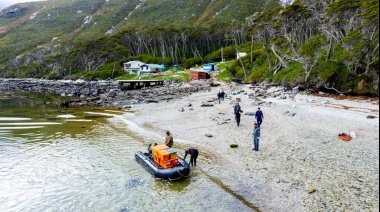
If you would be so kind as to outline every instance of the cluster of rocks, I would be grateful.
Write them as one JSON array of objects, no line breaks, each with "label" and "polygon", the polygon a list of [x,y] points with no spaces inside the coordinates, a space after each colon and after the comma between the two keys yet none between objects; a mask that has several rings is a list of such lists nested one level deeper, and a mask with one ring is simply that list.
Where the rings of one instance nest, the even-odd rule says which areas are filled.
[{"label": "cluster of rocks", "polygon": [[294,96],[300,92],[300,91],[299,87],[296,87],[291,90],[286,89],[286,88],[281,86],[277,87],[273,87],[267,88],[267,86],[261,86],[259,87],[250,87],[252,88],[254,92],[250,94],[250,97],[253,98],[260,98],[265,99],[269,97],[281,99],[294,98]]},{"label": "cluster of rocks", "polygon": [[0,91],[14,90],[21,91],[32,92],[45,93],[43,92],[51,93],[63,96],[80,96],[84,97],[89,96],[97,96],[98,94],[105,93],[109,90],[109,85],[100,83],[95,81],[89,82],[82,80],[75,80],[77,81],[69,80],[57,80],[31,79],[0,79]]},{"label": "cluster of rocks", "polygon": [[140,90],[134,90],[122,91],[119,89],[115,89],[105,94],[100,95],[102,103],[109,106],[115,106],[130,105],[148,103],[155,103],[166,102],[175,99],[190,95],[197,92],[202,91],[207,89],[207,87],[194,87],[187,84],[178,83],[178,84],[165,85],[161,87],[156,87],[144,88]]},{"label": "cluster of rocks", "polygon": [[117,83],[110,81],[109,82],[105,81],[103,82],[78,80],[74,81],[70,80],[58,80],[60,81],[37,79],[0,79],[0,91],[12,91],[12,90],[41,93],[45,92],[55,94],[64,97],[75,97],[65,101],[60,105],[65,107],[72,106],[93,106],[97,105],[108,106],[121,106],[145,103],[157,103],[174,99],[204,90],[209,89],[209,86],[196,87],[185,83],[169,84],[159,87],[154,87],[144,88],[140,90],[129,90],[123,91],[119,88]]}]

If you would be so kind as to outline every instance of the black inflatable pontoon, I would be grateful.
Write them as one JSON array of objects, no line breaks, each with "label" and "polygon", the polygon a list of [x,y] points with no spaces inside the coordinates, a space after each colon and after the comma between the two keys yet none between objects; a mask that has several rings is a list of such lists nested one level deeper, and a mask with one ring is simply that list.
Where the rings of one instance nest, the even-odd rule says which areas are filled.
[{"label": "black inflatable pontoon", "polygon": [[190,173],[190,166],[184,159],[180,158],[178,158],[178,163],[180,164],[176,167],[165,169],[159,167],[155,164],[153,160],[151,160],[148,153],[136,152],[135,157],[138,161],[140,163],[154,176],[157,178],[165,179],[170,180],[177,180],[186,177],[188,177]]}]

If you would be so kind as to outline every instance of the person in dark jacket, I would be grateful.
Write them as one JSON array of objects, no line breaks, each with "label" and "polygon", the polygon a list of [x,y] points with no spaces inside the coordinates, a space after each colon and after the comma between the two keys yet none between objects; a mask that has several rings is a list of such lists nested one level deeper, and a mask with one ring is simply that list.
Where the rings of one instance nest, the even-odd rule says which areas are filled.
[{"label": "person in dark jacket", "polygon": [[185,155],[184,160],[186,160],[187,155],[190,154],[190,162],[191,166],[196,166],[196,161],[199,154],[198,150],[196,149],[195,149],[189,148],[191,149],[186,149],[185,151]]},{"label": "person in dark jacket", "polygon": [[239,103],[236,103],[236,104],[234,108],[235,119],[237,123],[238,128],[240,126],[241,114],[242,113],[244,112],[242,111]]},{"label": "person in dark jacket", "polygon": [[148,150],[149,158],[152,160],[154,160],[154,157],[152,153],[152,147],[157,146],[155,145],[159,145],[156,143],[152,143],[148,146]]},{"label": "person in dark jacket", "polygon": [[255,115],[257,121],[258,127],[261,127],[261,125],[263,121],[264,116],[263,113],[259,107],[258,110]]},{"label": "person in dark jacket", "polygon": [[217,94],[219,105],[221,103],[222,95],[222,94],[219,90],[219,93]]}]

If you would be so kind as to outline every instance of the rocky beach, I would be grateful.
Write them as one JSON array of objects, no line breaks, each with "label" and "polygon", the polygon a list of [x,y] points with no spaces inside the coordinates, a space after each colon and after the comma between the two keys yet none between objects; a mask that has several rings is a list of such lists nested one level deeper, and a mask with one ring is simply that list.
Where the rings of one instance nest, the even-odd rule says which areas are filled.
[{"label": "rocky beach", "polygon": [[[127,119],[144,129],[141,133],[152,132],[158,140],[163,140],[164,130],[170,130],[175,136],[176,147],[180,149],[191,147],[198,148],[201,153],[200,162],[196,172],[204,172],[219,168],[220,172],[215,172],[215,178],[229,172],[239,183],[225,179],[226,184],[245,200],[257,206],[261,211],[378,211],[379,203],[379,104],[378,99],[364,99],[348,100],[343,96],[330,97],[326,94],[312,95],[305,93],[298,93],[297,89],[288,91],[281,87],[230,85],[222,85],[222,87],[157,104],[145,104],[133,106],[136,113],[129,113],[125,115]],[[255,120],[252,115],[259,105],[263,111],[265,118],[261,129],[260,152],[253,152],[252,131]],[[244,114],[241,127],[236,126],[233,113],[233,104],[239,100]],[[215,95],[223,88],[228,94],[226,100],[219,105]],[[338,139],[338,133],[353,133],[357,136],[349,142]],[[233,143],[238,148],[230,148]]]},{"label": "rocky beach", "polygon": [[185,83],[178,83],[166,82],[164,86],[156,87],[144,88],[137,90],[121,91],[116,81],[103,81],[65,80],[24,79],[0,79],[0,91],[17,91],[41,93],[45,92],[55,94],[62,97],[74,97],[74,99],[62,102],[62,106],[124,106],[128,107],[133,104],[152,103],[156,103],[173,100],[197,92],[204,90],[209,90],[209,86],[195,86]]},{"label": "rocky beach", "polygon": [[[116,84],[79,81],[55,81],[24,79],[20,80],[0,79],[0,91],[20,90],[34,92],[48,92],[63,96],[78,96],[78,100],[66,102],[66,106],[90,105],[117,106],[126,111],[120,118],[126,126],[131,129],[139,136],[146,138],[147,143],[164,141],[164,131],[169,130],[174,134],[174,147],[182,153],[185,148],[194,147],[200,151],[198,167],[194,168],[192,180],[196,181],[199,173],[207,174],[211,179],[249,207],[258,211],[379,211],[379,98],[348,98],[344,96],[334,96],[321,93],[314,95],[304,92],[299,92],[298,88],[288,89],[278,86],[260,85],[256,86],[220,83],[220,87],[212,87],[206,83],[200,86],[185,83],[167,84],[161,87],[154,87],[131,91],[120,91]],[[252,131],[255,120],[253,115],[260,106],[264,114],[264,121],[261,127],[260,152],[253,151]],[[234,119],[233,106],[239,101],[243,111],[241,127],[237,127]],[[356,138],[348,142],[338,139],[338,133],[354,133]],[[217,100],[217,93],[222,90],[227,93],[226,99],[219,104]]]}]

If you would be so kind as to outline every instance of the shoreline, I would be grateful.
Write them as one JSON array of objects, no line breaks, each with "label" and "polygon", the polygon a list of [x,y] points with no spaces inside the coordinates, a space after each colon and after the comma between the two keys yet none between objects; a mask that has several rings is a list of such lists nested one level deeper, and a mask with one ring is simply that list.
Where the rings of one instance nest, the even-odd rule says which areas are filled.
[{"label": "shoreline", "polygon": [[[379,106],[377,101],[363,100],[337,100],[333,98],[310,95],[298,94],[291,98],[268,98],[257,101],[254,90],[248,86],[240,86],[245,92],[235,96],[230,95],[236,88],[225,85],[219,88],[212,88],[211,92],[199,92],[181,98],[155,104],[141,104],[132,106],[136,113],[124,114],[125,118],[148,132],[153,133],[156,139],[163,138],[165,130],[169,130],[175,135],[175,146],[180,152],[189,147],[197,147],[200,151],[199,165],[194,172],[206,173],[211,170],[211,177],[223,183],[240,197],[265,211],[364,210],[376,210],[379,205],[378,197],[379,133]],[[236,97],[240,98],[243,112],[255,112],[259,104],[265,116],[261,131],[260,151],[256,153],[252,149],[252,139],[251,134],[254,117],[242,115],[242,125],[239,129],[234,122],[232,108]],[[349,133],[354,130],[358,137],[350,142],[341,141],[336,137],[340,133]],[[228,98],[219,105],[216,100],[217,91],[222,89],[228,92]],[[238,144],[239,148],[231,149],[229,144]],[[212,107],[201,107],[205,103],[215,105]],[[235,177],[239,178],[239,183],[233,182]],[[286,115],[287,110],[295,116]],[[367,119],[370,114],[375,119]],[[206,133],[213,136],[207,138]],[[225,161],[222,165],[218,160]],[[262,191],[258,193],[252,190]],[[219,158],[214,160],[209,158]]]},{"label": "shoreline", "polygon": [[[284,87],[255,86],[221,83],[221,87],[198,87],[185,83],[180,83],[146,89],[123,92],[118,90],[117,87],[105,88],[102,94],[90,101],[84,97],[80,102],[72,102],[68,105],[83,106],[93,104],[98,105],[124,107],[126,112],[122,117],[126,120],[125,124],[149,141],[163,142],[165,130],[169,130],[175,135],[174,148],[178,149],[181,157],[185,148],[194,147],[200,151],[199,161],[192,180],[197,180],[198,175],[205,176],[252,209],[258,208],[262,211],[327,211],[346,210],[355,211],[370,210],[377,211],[379,206],[379,98],[318,94],[309,94],[302,92],[287,91]],[[265,117],[261,130],[260,151],[254,153],[251,134],[254,117],[245,114],[254,113],[259,105],[262,109]],[[241,127],[236,126],[233,113],[233,104],[240,99],[243,112]],[[50,87],[55,81],[34,80],[30,83],[27,79],[25,88],[37,92],[41,87],[34,87],[33,82],[38,81]],[[349,133],[353,131],[358,137],[349,142],[338,140],[338,133]],[[227,91],[228,97],[219,105],[216,97],[219,90]],[[239,148],[231,149],[230,144],[237,144]],[[0,90],[4,90],[4,85],[0,78]],[[72,92],[80,85],[73,83]],[[54,89],[62,89],[58,83]],[[239,91],[239,95],[231,95],[235,91]],[[68,82],[61,82],[66,86]]]}]

